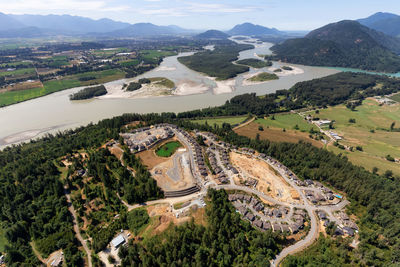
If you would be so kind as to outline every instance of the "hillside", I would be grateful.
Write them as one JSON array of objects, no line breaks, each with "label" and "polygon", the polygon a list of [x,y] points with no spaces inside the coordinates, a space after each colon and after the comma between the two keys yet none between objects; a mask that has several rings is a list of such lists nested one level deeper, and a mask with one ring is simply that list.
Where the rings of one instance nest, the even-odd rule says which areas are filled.
[{"label": "hillside", "polygon": [[357,20],[361,23],[361,24],[373,29],[384,33],[390,35],[400,37],[400,16],[395,14],[389,13],[378,12],[366,18]]},{"label": "hillside", "polygon": [[0,31],[4,31],[18,29],[25,27],[26,26],[22,23],[5,14],[1,13],[0,14]]},{"label": "hillside", "polygon": [[231,30],[227,31],[228,34],[233,35],[245,35],[249,36],[258,35],[279,35],[283,33],[274,28],[270,28],[259,25],[257,25],[250,23],[244,23],[234,26]]},{"label": "hillside", "polygon": [[292,39],[288,40],[281,44],[273,46],[271,49],[274,53],[273,59],[288,62],[307,65],[324,66],[349,67],[384,72],[396,72],[400,71],[400,57],[396,55],[400,50],[400,42],[396,39],[392,37],[368,28],[355,21],[350,21],[346,20],[324,26],[311,32],[303,38]]},{"label": "hillside", "polygon": [[230,36],[229,35],[221,31],[215,30],[209,30],[207,31],[202,33],[195,36],[195,38],[204,39],[226,39]]}]

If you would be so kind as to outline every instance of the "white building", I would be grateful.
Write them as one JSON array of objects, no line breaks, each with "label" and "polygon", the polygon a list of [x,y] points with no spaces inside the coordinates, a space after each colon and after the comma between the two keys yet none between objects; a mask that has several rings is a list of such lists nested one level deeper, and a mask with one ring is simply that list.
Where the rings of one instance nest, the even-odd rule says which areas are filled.
[{"label": "white building", "polygon": [[119,235],[111,241],[111,246],[115,248],[116,249],[121,245],[125,243],[126,241],[123,235],[124,234],[121,234]]}]

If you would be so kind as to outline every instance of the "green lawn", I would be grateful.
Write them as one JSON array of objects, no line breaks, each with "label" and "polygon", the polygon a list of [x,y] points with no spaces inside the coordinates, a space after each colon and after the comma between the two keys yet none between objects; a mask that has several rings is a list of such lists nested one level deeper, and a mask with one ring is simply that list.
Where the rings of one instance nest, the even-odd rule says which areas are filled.
[{"label": "green lawn", "polygon": [[157,63],[159,59],[164,57],[176,55],[176,52],[170,51],[149,50],[148,50],[144,50],[140,52],[140,54],[143,59],[153,63]]},{"label": "green lawn", "polygon": [[298,126],[298,130],[302,131],[306,131],[308,132],[311,128],[315,128],[313,129],[316,130],[318,129],[314,126],[306,122],[300,115],[296,114],[277,114],[272,116],[272,115],[267,118],[258,118],[255,122],[260,124],[264,126],[279,128],[284,129],[293,129],[297,126]]},{"label": "green lawn", "polygon": [[208,125],[212,125],[217,124],[218,126],[222,126],[223,123],[228,123],[232,125],[236,125],[241,123],[247,119],[249,117],[245,116],[239,116],[235,117],[225,117],[213,118],[196,120],[192,120],[191,122],[200,124],[204,124],[207,122]]},{"label": "green lawn", "polygon": [[182,147],[182,144],[177,141],[171,141],[161,146],[156,150],[156,154],[161,157],[168,157],[172,156],[179,147]]},{"label": "green lawn", "polygon": [[0,64],[0,68],[14,67],[18,65],[31,66],[32,66],[32,62],[18,61],[17,62],[13,62]]},{"label": "green lawn", "polygon": [[[100,84],[123,78],[124,78],[125,74],[124,72],[118,69],[110,69],[112,70],[107,70],[95,72],[88,72],[80,74],[65,77],[61,80],[55,80],[47,81],[43,83],[44,88],[35,88],[26,90],[16,91],[11,91],[3,93],[0,93],[0,107],[9,105],[35,98],[50,94],[59,91],[71,88],[93,84]],[[97,79],[88,81],[82,82],[78,79],[83,77],[94,77]]]},{"label": "green lawn", "polygon": [[[326,109],[319,110],[319,114],[311,113],[314,116],[324,119],[335,120],[334,127],[334,131],[344,136],[344,138],[340,143],[344,145],[356,147],[361,145],[363,152],[356,151],[354,152],[345,152],[349,159],[354,163],[362,166],[369,170],[375,167],[379,168],[381,173],[388,169],[392,170],[395,174],[400,175],[400,164],[387,161],[384,157],[388,154],[396,158],[400,158],[400,132],[389,132],[390,126],[395,121],[395,129],[400,127],[400,105],[380,106],[375,100],[367,99],[354,111],[347,109],[344,105],[340,105]],[[334,147],[329,147],[329,149],[337,153],[344,153],[344,151]],[[350,123],[349,118],[355,119],[355,123]]]}]

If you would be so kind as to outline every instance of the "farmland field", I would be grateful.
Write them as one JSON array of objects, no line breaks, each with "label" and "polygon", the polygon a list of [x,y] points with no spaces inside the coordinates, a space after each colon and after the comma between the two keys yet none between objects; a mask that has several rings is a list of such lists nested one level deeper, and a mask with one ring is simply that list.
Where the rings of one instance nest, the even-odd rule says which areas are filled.
[{"label": "farmland field", "polygon": [[193,120],[190,122],[201,124],[205,124],[207,121],[207,124],[212,126],[213,125],[215,124],[219,126],[222,126],[223,123],[228,123],[232,125],[236,125],[241,123],[245,121],[248,117],[246,116],[238,116],[236,117],[225,117],[213,118],[207,119]]},{"label": "farmland field", "polygon": [[[84,86],[94,84],[100,84],[123,78],[125,73],[118,69],[112,69],[96,72],[89,72],[70,76],[66,76],[64,79],[58,80],[53,80],[47,81],[43,83],[43,87],[17,91],[11,91],[0,93],[0,107],[9,105],[17,103],[49,94],[59,91],[71,88],[80,86]],[[90,77],[92,76],[97,79],[81,82],[78,78],[86,77]]]},{"label": "farmland field", "polygon": [[180,143],[176,141],[173,141],[166,143],[158,148],[157,147],[156,153],[158,156],[163,157],[169,157],[173,155],[178,148],[182,146],[181,143]]},{"label": "farmland field", "polygon": [[[352,111],[343,105],[340,105],[326,109],[320,110],[319,114],[311,113],[313,115],[322,119],[335,120],[334,127],[334,131],[345,137],[340,143],[344,145],[354,147],[361,146],[364,152],[349,152],[345,155],[354,163],[362,166],[371,171],[373,167],[377,167],[381,174],[390,168],[395,174],[400,175],[400,164],[388,161],[385,158],[388,154],[395,158],[400,158],[400,132],[396,131],[390,131],[391,124],[395,123],[394,128],[400,128],[400,104],[386,106],[388,105],[380,106],[375,100],[367,99],[361,106],[357,107],[356,111]],[[328,149],[338,153],[344,153],[344,151],[330,145]],[[355,120],[355,123],[348,122],[350,118]]]},{"label": "farmland field", "polygon": [[306,131],[308,132],[311,128],[315,128],[313,129],[316,130],[318,129],[314,126],[306,122],[302,117],[297,114],[279,114],[275,115],[272,115],[266,118],[260,118],[255,121],[257,123],[265,127],[268,126],[268,127],[272,127],[284,129],[288,130],[289,129],[294,129],[297,124],[299,132],[300,131]]},{"label": "farmland field", "polygon": [[270,128],[262,127],[264,128],[261,132],[259,129],[260,124],[255,121],[243,127],[236,129],[235,132],[240,135],[246,136],[250,138],[256,138],[257,134],[259,134],[261,140],[269,140],[273,142],[282,142],[297,143],[300,141],[304,142],[309,143],[317,147],[323,147],[323,143],[319,141],[310,138],[308,133],[302,132],[295,130],[286,130],[284,133],[282,128],[268,127]]},{"label": "farmland field", "polygon": [[33,68],[26,68],[22,69],[18,69],[13,71],[10,71],[0,72],[0,77],[8,77],[12,76],[13,77],[27,75],[32,75],[36,73],[35,69]]}]

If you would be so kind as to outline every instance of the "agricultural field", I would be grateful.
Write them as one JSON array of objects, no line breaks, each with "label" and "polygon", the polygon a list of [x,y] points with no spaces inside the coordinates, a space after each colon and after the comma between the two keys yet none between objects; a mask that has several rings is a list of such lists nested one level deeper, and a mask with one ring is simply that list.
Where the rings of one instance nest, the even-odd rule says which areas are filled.
[{"label": "agricultural field", "polygon": [[[386,106],[388,105],[380,106],[375,100],[367,99],[354,112],[342,105],[340,105],[326,109],[319,110],[319,114],[311,113],[312,115],[321,119],[327,119],[335,121],[333,130],[345,138],[339,144],[351,147],[361,146],[363,151],[359,151],[353,152],[347,151],[346,154],[351,161],[371,171],[373,167],[377,167],[381,174],[387,170],[392,170],[395,174],[400,175],[400,164],[388,161],[384,158],[388,155],[396,159],[400,158],[400,132],[396,130],[400,127],[400,104]],[[337,153],[344,153],[344,151],[333,146],[327,148]],[[391,123],[394,123],[394,131],[390,131]],[[349,122],[349,119],[355,119],[354,123]]]},{"label": "agricultural field", "polygon": [[12,71],[6,71],[0,72],[0,77],[16,77],[28,75],[34,75],[36,72],[37,71],[33,68],[22,68],[24,69],[19,69]]},{"label": "agricultural field", "polygon": [[196,120],[192,120],[191,122],[203,125],[203,124],[207,123],[209,125],[213,125],[215,124],[219,126],[222,126],[223,123],[228,123],[232,125],[237,125],[243,122],[247,119],[248,119],[248,116],[238,116],[234,117],[225,117],[213,118]]},{"label": "agricultural field", "polygon": [[161,157],[168,157],[172,156],[179,147],[182,147],[182,145],[180,142],[176,141],[172,141],[167,143],[166,143],[158,148],[156,151],[156,154]]},{"label": "agricultural field", "polygon": [[269,140],[273,142],[282,142],[297,143],[300,141],[307,143],[311,143],[313,145],[317,147],[323,147],[323,143],[314,139],[311,139],[308,132],[302,132],[297,130],[289,129],[284,132],[282,128],[269,127],[269,128],[263,126],[263,130],[260,130],[260,124],[256,121],[248,124],[235,130],[237,134],[248,137],[254,139],[257,137],[258,133],[261,140]]},{"label": "agricultural field", "polygon": [[[284,129],[288,130],[297,128],[296,130],[302,131],[303,132],[307,132],[311,130],[312,129],[317,130],[316,126],[314,126],[306,122],[302,117],[297,114],[278,114],[276,115],[272,115],[268,117],[264,118],[260,118],[256,119],[255,123],[259,124],[264,127],[268,127]],[[298,127],[295,126],[297,125]]]},{"label": "agricultural field", "polygon": [[[124,77],[125,73],[120,70],[116,69],[111,69],[98,72],[89,72],[70,76],[66,76],[66,77],[60,80],[52,80],[44,82],[42,87],[35,88],[26,90],[15,91],[11,91],[0,93],[0,107],[9,105],[21,102],[53,93],[59,91],[75,87],[82,86],[105,83],[113,80],[120,79]],[[83,77],[94,77],[97,79],[86,81],[80,81],[78,80]]]},{"label": "agricultural field", "polygon": [[121,48],[103,49],[95,50],[91,51],[91,54],[95,55],[97,57],[108,57],[113,55],[119,53],[127,52],[128,50],[127,48],[121,47]]}]

